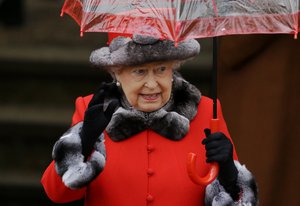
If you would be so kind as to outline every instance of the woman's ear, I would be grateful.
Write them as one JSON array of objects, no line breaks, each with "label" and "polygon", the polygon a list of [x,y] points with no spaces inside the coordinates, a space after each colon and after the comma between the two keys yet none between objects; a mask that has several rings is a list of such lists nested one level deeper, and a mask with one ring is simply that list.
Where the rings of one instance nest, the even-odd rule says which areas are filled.
[{"label": "woman's ear", "polygon": [[116,72],[114,72],[113,75],[113,77],[115,81],[119,81],[119,74]]},{"label": "woman's ear", "polygon": [[120,69],[122,68],[116,67],[112,68],[111,68],[109,72],[110,72],[111,76],[116,80],[120,74],[122,70]]},{"label": "woman's ear", "polygon": [[120,74],[119,70],[115,70],[117,71],[110,72],[111,76],[112,76],[113,80],[116,84],[116,86],[120,87],[121,85],[119,79],[119,74]]}]

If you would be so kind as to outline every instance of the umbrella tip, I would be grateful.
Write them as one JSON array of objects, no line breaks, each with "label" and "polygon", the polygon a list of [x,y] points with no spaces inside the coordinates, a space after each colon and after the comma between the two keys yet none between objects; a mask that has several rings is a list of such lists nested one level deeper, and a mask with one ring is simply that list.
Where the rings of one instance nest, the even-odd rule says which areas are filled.
[{"label": "umbrella tip", "polygon": [[174,45],[177,49],[178,45],[178,41],[177,37],[174,41]]},{"label": "umbrella tip", "polygon": [[63,17],[64,13],[64,12],[65,11],[61,10],[60,16]]},{"label": "umbrella tip", "polygon": [[83,30],[80,30],[80,37],[83,37],[83,32],[84,34]]},{"label": "umbrella tip", "polygon": [[294,35],[294,39],[297,40],[298,38],[298,31],[295,31]]}]

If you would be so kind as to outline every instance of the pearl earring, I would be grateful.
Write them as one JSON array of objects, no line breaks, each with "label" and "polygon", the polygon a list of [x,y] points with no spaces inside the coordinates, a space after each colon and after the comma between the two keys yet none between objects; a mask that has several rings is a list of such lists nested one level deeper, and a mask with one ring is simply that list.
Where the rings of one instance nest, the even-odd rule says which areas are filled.
[{"label": "pearl earring", "polygon": [[116,84],[117,87],[121,87],[119,86],[121,85],[119,81],[117,81]]}]

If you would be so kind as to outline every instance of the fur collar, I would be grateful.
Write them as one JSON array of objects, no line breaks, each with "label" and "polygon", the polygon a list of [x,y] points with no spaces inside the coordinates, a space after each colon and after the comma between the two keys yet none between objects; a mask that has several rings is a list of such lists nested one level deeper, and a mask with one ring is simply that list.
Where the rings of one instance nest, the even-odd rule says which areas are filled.
[{"label": "fur collar", "polygon": [[185,80],[176,71],[174,74],[173,80],[172,96],[167,104],[162,108],[156,111],[148,113],[136,110],[129,105],[125,97],[121,99],[122,107],[118,108],[115,113],[114,113],[110,122],[106,129],[109,136],[113,141],[121,141],[141,132],[146,129],[150,129],[167,138],[173,140],[180,140],[186,135],[189,130],[189,123],[195,116],[197,112],[197,108],[201,97],[201,93],[196,87]]}]

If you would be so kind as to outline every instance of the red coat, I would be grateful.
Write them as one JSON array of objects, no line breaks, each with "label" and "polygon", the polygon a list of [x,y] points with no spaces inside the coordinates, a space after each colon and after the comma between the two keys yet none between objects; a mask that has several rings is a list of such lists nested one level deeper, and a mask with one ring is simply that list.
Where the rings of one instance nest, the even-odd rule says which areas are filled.
[{"label": "red coat", "polygon": [[[105,143],[107,155],[107,160],[106,165],[103,171],[88,187],[78,190],[71,190],[64,185],[55,170],[53,161],[46,170],[42,178],[42,183],[47,194],[54,202],[62,203],[85,198],[85,206],[140,206],[144,205],[165,206],[199,206],[204,205],[205,188],[194,184],[188,177],[186,166],[187,154],[191,152],[197,153],[199,175],[204,175],[207,171],[207,165],[205,162],[205,149],[201,142],[205,135],[203,130],[209,127],[209,122],[212,117],[212,100],[202,96],[196,117],[191,121],[189,133],[181,141],[173,141],[159,135],[151,130],[146,130],[132,137],[120,142],[113,142],[105,132]],[[79,97],[76,102],[76,110],[73,117],[73,125],[83,120],[84,114],[91,96],[83,98]],[[220,104],[219,106],[218,113],[220,121],[220,129],[228,138],[229,136],[226,125],[222,115]],[[235,160],[237,158],[234,151]]]}]

